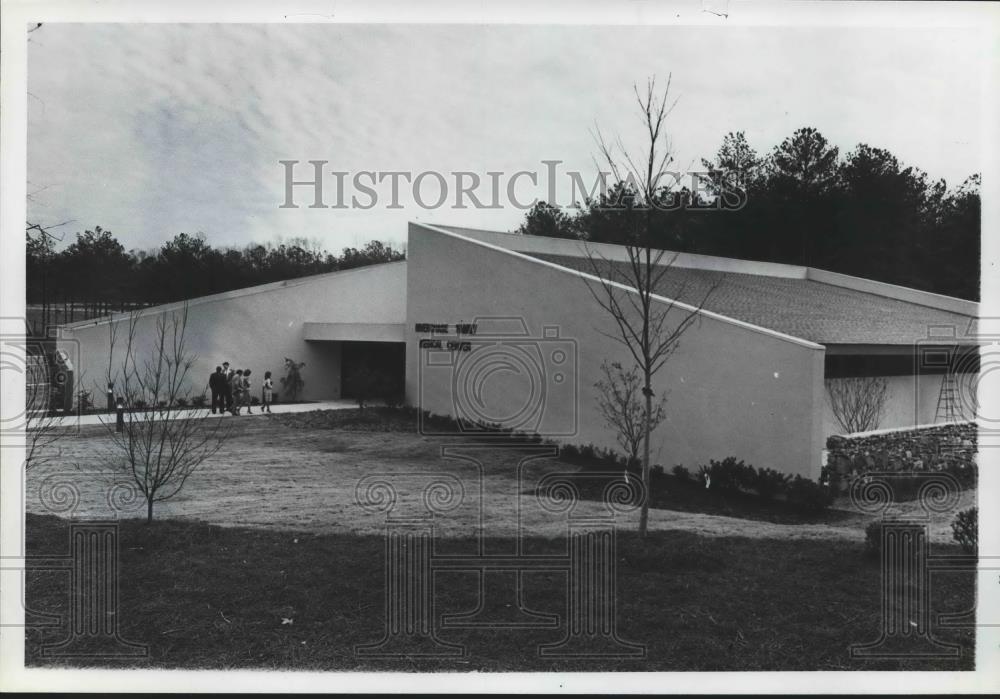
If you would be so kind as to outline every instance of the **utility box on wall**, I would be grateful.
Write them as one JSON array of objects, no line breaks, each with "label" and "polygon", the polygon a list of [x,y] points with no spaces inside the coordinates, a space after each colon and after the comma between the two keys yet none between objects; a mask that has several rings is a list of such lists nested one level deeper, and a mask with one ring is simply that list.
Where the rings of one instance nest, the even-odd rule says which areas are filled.
[{"label": "utility box on wall", "polygon": [[73,411],[74,379],[74,369],[72,360],[66,352],[56,350],[52,355],[52,361],[50,366],[51,394],[50,408],[54,410]]}]

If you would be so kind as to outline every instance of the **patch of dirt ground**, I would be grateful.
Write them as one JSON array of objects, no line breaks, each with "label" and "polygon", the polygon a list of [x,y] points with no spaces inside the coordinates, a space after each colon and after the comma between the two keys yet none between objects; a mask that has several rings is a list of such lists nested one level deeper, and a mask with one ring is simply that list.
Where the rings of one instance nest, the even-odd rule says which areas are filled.
[{"label": "patch of dirt ground", "polygon": [[[384,425],[324,425],[257,415],[220,418],[233,423],[233,432],[223,448],[200,467],[175,498],[155,504],[155,517],[198,520],[224,526],[249,526],[267,529],[370,534],[385,531],[386,512],[377,506],[392,504],[391,517],[431,517],[440,536],[470,536],[480,529],[487,536],[505,537],[510,535],[561,536],[567,531],[567,502],[540,498],[532,494],[547,474],[576,472],[577,468],[550,457],[551,446],[500,447],[429,437]],[[58,440],[53,459],[28,471],[25,483],[26,510],[33,513],[95,519],[145,517],[145,505],[128,483],[116,485],[107,473],[119,457],[103,426],[91,426]],[[652,509],[649,524],[651,530],[682,530],[706,536],[787,539],[816,539],[863,540],[866,518],[859,515],[840,522],[813,524],[783,524],[715,515]],[[957,511],[976,504],[975,490],[964,492],[954,510],[935,514],[929,522],[932,541],[951,542],[950,523]],[[571,506],[573,519],[606,516],[606,504],[582,499]],[[637,528],[638,511],[615,512],[619,528]]]}]

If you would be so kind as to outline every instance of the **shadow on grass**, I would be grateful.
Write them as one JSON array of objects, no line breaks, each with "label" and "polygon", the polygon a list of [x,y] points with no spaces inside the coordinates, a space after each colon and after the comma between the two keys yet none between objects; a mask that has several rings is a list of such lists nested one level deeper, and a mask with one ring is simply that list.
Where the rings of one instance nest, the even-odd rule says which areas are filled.
[{"label": "shadow on grass", "polygon": [[[858,512],[836,509],[814,510],[801,508],[782,500],[763,500],[754,494],[708,489],[701,483],[688,479],[681,479],[668,475],[654,475],[651,480],[651,495],[650,508],[657,509],[722,516],[781,524],[834,524],[841,525],[855,523],[861,526],[871,518]],[[605,489],[612,481],[605,477],[587,478],[585,469],[580,476],[572,480],[579,491],[581,499],[602,502],[605,497]],[[532,490],[523,494],[535,495],[536,491]],[[624,484],[624,477],[617,480]]]},{"label": "shadow on grass", "polygon": [[[149,645],[148,658],[55,660],[41,657],[41,645],[66,638],[66,627],[26,630],[26,664],[30,666],[70,664],[82,666],[192,668],[260,668],[309,670],[460,671],[877,670],[899,669],[942,670],[973,669],[974,632],[969,629],[935,629],[936,637],[962,645],[960,660],[857,661],[849,658],[848,645],[875,640],[879,625],[879,567],[853,543],[705,538],[685,532],[657,532],[644,541],[627,531],[618,536],[618,630],[622,639],[647,646],[645,660],[561,660],[539,657],[537,645],[559,641],[564,629],[518,630],[440,629],[441,640],[466,645],[467,656],[454,660],[376,660],[355,658],[354,646],[380,640],[384,621],[384,541],[381,536],[319,535],[217,527],[194,522],[162,521],[149,525],[125,520],[120,526],[120,632],[125,639]],[[473,573],[443,572],[436,574],[434,623],[445,613],[469,611],[477,604],[476,581]],[[68,574],[28,570],[27,604],[34,611],[68,615]],[[565,615],[566,574],[537,572],[524,575],[526,604],[535,611]],[[937,613],[970,609],[975,599],[974,576],[963,573],[934,574],[931,607]],[[68,522],[55,517],[27,515],[27,542],[29,555],[63,555],[68,549]],[[566,545],[562,540],[532,538],[524,541],[525,553],[559,553]],[[478,544],[472,539],[442,540],[439,552],[472,553]],[[486,599],[487,612],[502,613],[509,599]],[[514,541],[491,540],[488,545],[513,549]]]},{"label": "shadow on grass", "polygon": [[327,429],[357,432],[400,432],[417,433],[417,419],[414,411],[373,406],[362,410],[356,408],[332,410],[317,410],[298,413],[283,413],[268,415],[269,419],[289,428],[298,429]]},{"label": "shadow on grass", "polygon": [[[810,510],[792,505],[783,500],[765,501],[753,494],[706,489],[700,482],[662,474],[653,478],[651,508],[723,516],[782,524],[857,524],[861,526],[869,519],[859,513],[836,509]],[[271,420],[294,429],[324,429],[347,432],[418,432],[418,415],[411,409],[372,407],[362,411],[357,409],[327,410],[269,416]],[[536,444],[530,436],[500,433],[472,433],[462,438],[463,443]],[[589,480],[584,476],[573,480],[584,500],[603,501],[605,487],[610,484],[607,479],[597,478]],[[562,463],[586,472],[587,467],[569,460]],[[525,495],[534,495],[536,491],[527,491]],[[439,438],[443,444],[448,438]]]}]

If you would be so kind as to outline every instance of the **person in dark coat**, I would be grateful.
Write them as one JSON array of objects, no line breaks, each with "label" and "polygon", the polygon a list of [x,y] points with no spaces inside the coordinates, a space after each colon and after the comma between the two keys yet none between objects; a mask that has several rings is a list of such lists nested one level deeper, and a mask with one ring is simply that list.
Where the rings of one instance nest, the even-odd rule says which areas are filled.
[{"label": "person in dark coat", "polygon": [[209,379],[209,388],[211,392],[211,413],[216,415],[217,409],[220,414],[225,411],[225,401],[226,379],[221,366],[217,366]]}]

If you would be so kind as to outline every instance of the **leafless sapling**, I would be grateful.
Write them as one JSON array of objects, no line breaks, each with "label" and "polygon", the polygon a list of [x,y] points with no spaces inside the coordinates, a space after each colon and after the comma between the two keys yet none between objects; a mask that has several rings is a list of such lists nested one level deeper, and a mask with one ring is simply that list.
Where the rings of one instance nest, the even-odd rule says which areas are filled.
[{"label": "leafless sapling", "polygon": [[682,301],[688,291],[686,282],[669,298],[658,294],[678,256],[659,247],[661,227],[671,225],[662,212],[670,192],[664,181],[673,158],[666,128],[666,120],[677,101],[669,102],[670,79],[662,93],[657,92],[655,78],[650,78],[644,93],[633,87],[645,130],[646,145],[642,158],[632,156],[619,137],[612,147],[598,130],[595,135],[600,159],[610,169],[615,191],[626,193],[626,204],[632,215],[624,217],[626,262],[615,262],[588,246],[587,255],[592,273],[599,283],[587,285],[597,303],[614,321],[615,331],[605,334],[625,346],[641,375],[644,406],[642,421],[642,481],[646,495],[641,505],[639,528],[640,536],[646,536],[648,525],[651,438],[655,417],[653,379],[677,349],[680,339],[698,318],[715,285],[710,286],[694,304]]},{"label": "leafless sapling", "polygon": [[189,477],[223,446],[230,432],[222,417],[210,417],[207,408],[181,409],[178,399],[188,399],[188,376],[196,358],[186,345],[188,310],[185,305],[181,310],[159,313],[152,320],[152,334],[147,338],[139,338],[139,326],[143,316],[142,310],[131,311],[123,321],[125,333],[123,338],[115,321],[109,323],[109,367],[106,382],[115,385],[125,407],[123,428],[118,432],[114,420],[104,420],[116,457],[114,463],[120,476],[132,480],[146,501],[147,523],[153,520],[154,504],[173,498],[182,490]]}]

